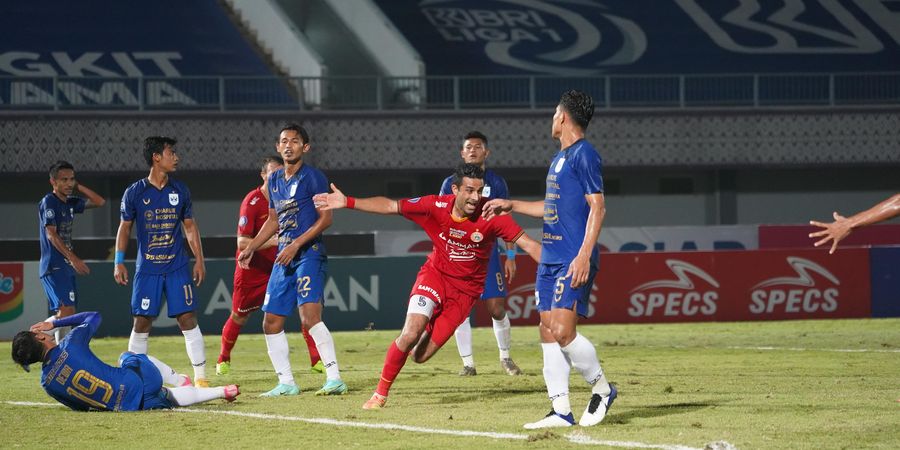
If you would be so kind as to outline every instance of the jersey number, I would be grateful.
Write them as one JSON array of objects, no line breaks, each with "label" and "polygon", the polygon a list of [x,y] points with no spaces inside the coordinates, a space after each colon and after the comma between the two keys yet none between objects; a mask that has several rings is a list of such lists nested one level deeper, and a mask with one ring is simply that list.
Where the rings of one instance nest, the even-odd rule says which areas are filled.
[{"label": "jersey number", "polygon": [[185,298],[185,304],[189,306],[192,305],[193,301],[193,297],[192,286],[191,284],[187,284],[183,286]]},{"label": "jersey number", "polygon": [[311,277],[305,276],[298,280],[298,292],[303,298],[307,297],[311,289],[309,285],[310,285],[311,281]]},{"label": "jersey number", "polygon": [[[71,380],[72,386],[67,388],[67,393],[72,396],[99,409],[105,409],[113,393],[113,389],[109,383],[94,376],[85,370],[79,370]],[[98,389],[103,389],[102,403],[90,397],[95,395]]]}]

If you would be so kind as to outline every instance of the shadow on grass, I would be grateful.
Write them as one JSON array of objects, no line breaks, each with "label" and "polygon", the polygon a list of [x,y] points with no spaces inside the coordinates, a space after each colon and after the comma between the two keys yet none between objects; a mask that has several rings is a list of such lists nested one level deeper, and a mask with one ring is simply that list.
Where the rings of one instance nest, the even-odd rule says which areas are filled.
[{"label": "shadow on grass", "polygon": [[604,424],[628,424],[632,419],[636,419],[658,417],[677,414],[691,413],[706,408],[718,406],[722,403],[718,402],[687,402],[681,403],[654,405],[639,407],[617,414],[614,403],[609,416],[604,420]]}]

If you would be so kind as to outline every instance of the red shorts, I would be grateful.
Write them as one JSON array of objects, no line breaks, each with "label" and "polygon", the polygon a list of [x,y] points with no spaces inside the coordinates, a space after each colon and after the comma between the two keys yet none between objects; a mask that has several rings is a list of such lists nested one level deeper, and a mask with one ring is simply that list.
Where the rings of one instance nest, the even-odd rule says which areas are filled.
[{"label": "red shorts", "polygon": [[429,266],[423,266],[419,272],[410,294],[410,298],[419,295],[432,299],[436,304],[434,311],[426,329],[430,334],[430,340],[440,347],[450,338],[461,323],[468,317],[475,302],[480,297],[468,294],[458,289],[450,283],[445,283],[443,275]]},{"label": "red shorts", "polygon": [[248,286],[238,285],[234,288],[232,305],[232,312],[239,315],[246,315],[260,308],[263,304],[267,288],[267,284],[262,284],[255,286]]}]

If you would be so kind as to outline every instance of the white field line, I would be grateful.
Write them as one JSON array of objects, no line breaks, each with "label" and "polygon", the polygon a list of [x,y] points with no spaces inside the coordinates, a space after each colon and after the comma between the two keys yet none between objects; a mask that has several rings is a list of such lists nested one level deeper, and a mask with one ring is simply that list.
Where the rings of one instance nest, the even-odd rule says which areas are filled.
[{"label": "white field line", "polygon": [[[278,421],[293,421],[332,426],[405,431],[417,433],[445,435],[467,437],[481,437],[502,440],[526,440],[530,437],[526,434],[510,433],[499,433],[464,430],[439,429],[387,423],[373,423],[349,421],[343,421],[326,418],[306,418],[302,417],[234,411],[227,411],[203,409],[176,408],[172,411],[185,413],[214,414]],[[638,442],[601,440],[594,439],[580,433],[575,432],[562,436],[570,442],[577,444],[626,448],[670,450],[701,450],[696,448],[671,444],[650,444]],[[17,406],[58,407],[63,405],[56,403],[27,402],[15,401],[5,401],[6,404]]]},{"label": "white field line", "polygon": [[818,348],[786,347],[762,346],[700,346],[678,345],[662,345],[660,346],[640,346],[647,348],[666,349],[664,348],[681,349],[704,349],[713,350],[717,349],[740,350],[765,351],[781,351],[804,352],[824,352],[847,353],[900,353],[900,349],[840,349]]}]

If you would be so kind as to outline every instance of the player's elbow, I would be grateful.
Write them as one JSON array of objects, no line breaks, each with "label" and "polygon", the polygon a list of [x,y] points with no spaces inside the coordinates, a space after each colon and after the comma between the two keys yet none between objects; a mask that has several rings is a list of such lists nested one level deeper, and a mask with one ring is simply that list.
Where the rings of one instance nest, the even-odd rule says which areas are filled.
[{"label": "player's elbow", "polygon": [[107,200],[101,197],[95,202],[91,202],[97,207],[101,207],[105,206]]}]

